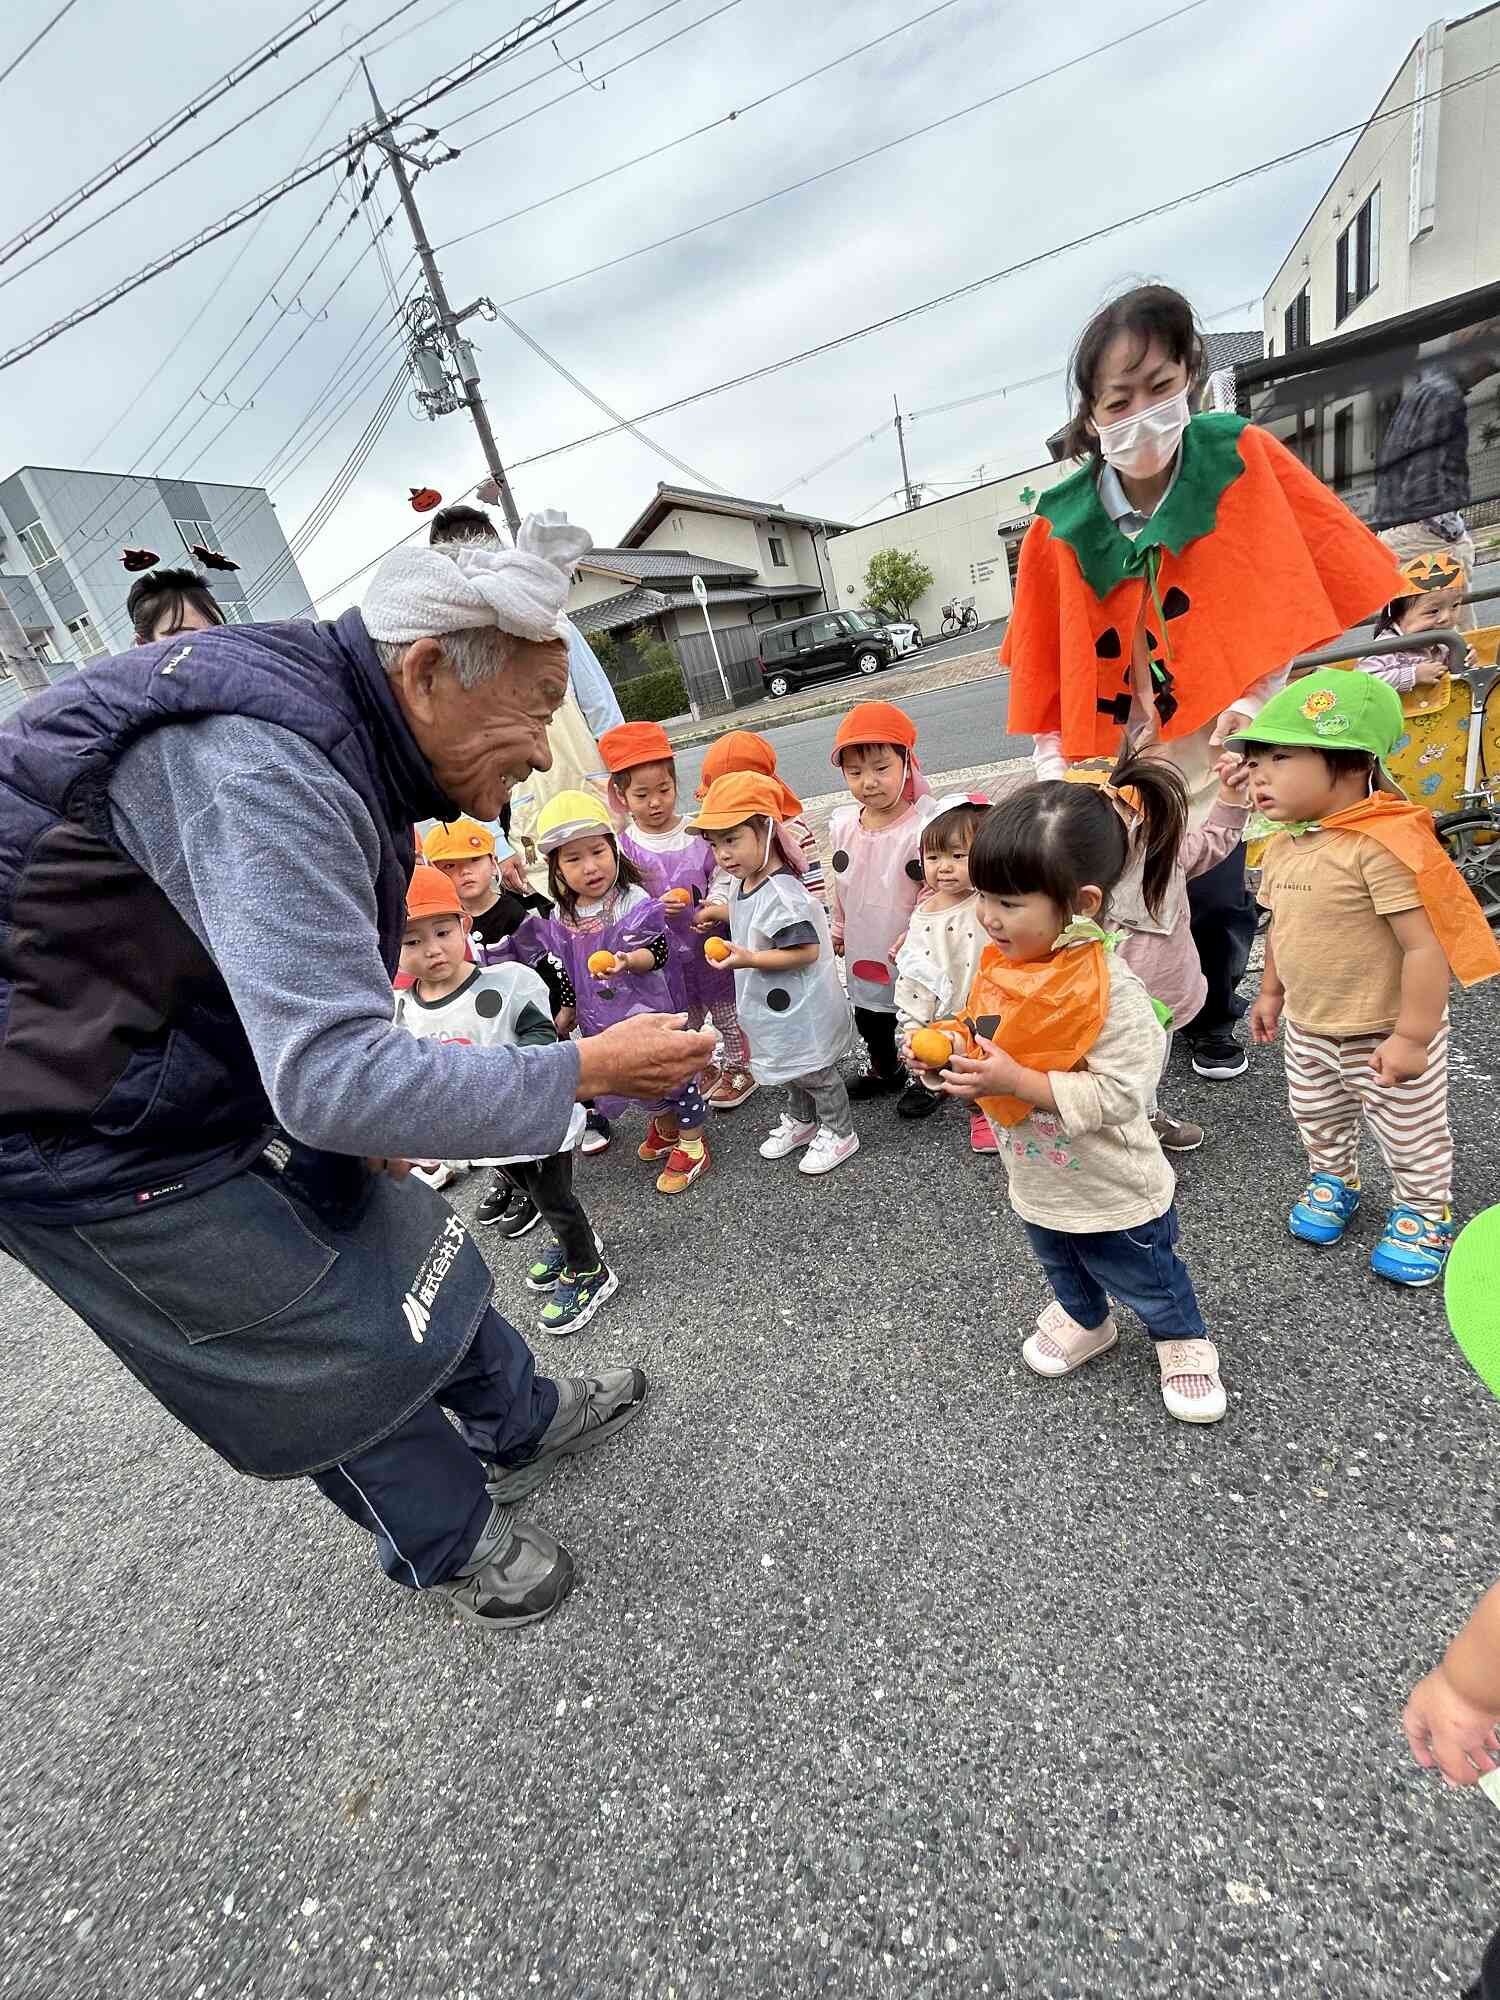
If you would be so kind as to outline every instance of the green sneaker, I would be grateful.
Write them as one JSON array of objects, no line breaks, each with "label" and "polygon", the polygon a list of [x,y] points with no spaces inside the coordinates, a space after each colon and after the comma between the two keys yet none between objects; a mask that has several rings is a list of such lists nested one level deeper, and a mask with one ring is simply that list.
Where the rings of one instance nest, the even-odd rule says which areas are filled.
[{"label": "green sneaker", "polygon": [[592,1272],[580,1273],[565,1269],[561,1272],[554,1295],[542,1309],[539,1322],[542,1329],[555,1335],[568,1335],[581,1329],[617,1289],[619,1277],[601,1262]]},{"label": "green sneaker", "polygon": [[534,1292],[547,1293],[554,1291],[565,1269],[567,1261],[566,1254],[560,1245],[554,1244],[550,1249],[531,1264],[525,1276],[526,1288]]}]

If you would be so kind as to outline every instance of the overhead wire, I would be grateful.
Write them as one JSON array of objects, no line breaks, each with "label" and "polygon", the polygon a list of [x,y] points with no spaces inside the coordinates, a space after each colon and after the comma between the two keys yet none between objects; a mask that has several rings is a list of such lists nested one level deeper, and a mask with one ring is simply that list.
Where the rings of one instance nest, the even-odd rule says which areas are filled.
[{"label": "overhead wire", "polygon": [[0,369],[10,368],[75,327],[90,320],[187,259],[239,229],[337,163],[352,173],[354,160],[377,135],[391,130],[500,62],[512,58],[537,35],[554,31],[562,20],[589,4],[589,0],[549,0],[544,21],[531,14],[454,71],[445,72],[381,118],[366,122],[345,141],[244,202],[169,251],[148,262],[129,277],[0,354]]},{"label": "overhead wire", "polygon": [[774,89],[676,137],[555,192],[539,198],[438,244],[437,249],[450,248],[596,185],[634,167],[650,161],[694,139],[739,120],[805,84],[823,76],[847,62],[956,5],[961,0],[939,0],[936,5]]},{"label": "overhead wire", "polygon": [[87,178],[67,196],[0,246],[0,265],[10,261],[112,181],[119,178],[219,100],[347,4],[349,0],[330,0],[320,10],[303,6],[285,27],[175,112],[117,158]]},{"label": "overhead wire", "polygon": [[8,79],[40,43],[61,21],[78,0],[64,0],[62,4],[21,50],[0,73],[0,85],[4,84]]},{"label": "overhead wire", "polygon": [[[683,4],[683,0],[662,0],[652,10],[571,54],[537,75],[453,116],[445,122],[444,133],[450,133],[466,122],[512,97],[525,88],[557,70],[580,68],[583,60],[601,48]],[[639,59],[639,55],[629,58],[551,99],[539,109],[546,109],[584,91],[601,87],[604,79]],[[493,134],[483,134],[477,139],[465,141],[463,150],[471,150]],[[601,0],[590,16],[591,21],[616,0]]]},{"label": "overhead wire", "polygon": [[585,384],[509,315],[497,308],[497,317],[506,327],[564,380],[597,408],[612,419],[655,455],[695,480],[699,485],[722,493],[727,490],[718,482],[698,470],[645,433],[639,426],[623,416]]},{"label": "overhead wire", "polygon": [[508,308],[548,294],[566,286],[620,267],[635,259],[737,218],[948,126],[957,121],[1061,75],[1210,4],[1210,0],[1186,0],[1183,5],[1061,62],[895,137],[749,201],[562,278],[551,280],[500,302]]}]

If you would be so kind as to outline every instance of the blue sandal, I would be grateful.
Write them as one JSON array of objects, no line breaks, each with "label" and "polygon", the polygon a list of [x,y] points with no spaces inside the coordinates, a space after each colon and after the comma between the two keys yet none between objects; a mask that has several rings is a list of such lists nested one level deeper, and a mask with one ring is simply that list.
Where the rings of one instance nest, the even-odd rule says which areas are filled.
[{"label": "blue sandal", "polygon": [[1371,1252],[1370,1267],[1375,1274],[1409,1288],[1427,1287],[1439,1281],[1454,1234],[1452,1220],[1433,1221],[1406,1204],[1396,1204],[1388,1213],[1384,1232]]},{"label": "blue sandal", "polygon": [[1305,1192],[1291,1210],[1288,1220],[1289,1232],[1299,1240],[1318,1245],[1330,1245],[1339,1241],[1359,1205],[1360,1188],[1349,1185],[1333,1173],[1318,1171],[1313,1174]]}]

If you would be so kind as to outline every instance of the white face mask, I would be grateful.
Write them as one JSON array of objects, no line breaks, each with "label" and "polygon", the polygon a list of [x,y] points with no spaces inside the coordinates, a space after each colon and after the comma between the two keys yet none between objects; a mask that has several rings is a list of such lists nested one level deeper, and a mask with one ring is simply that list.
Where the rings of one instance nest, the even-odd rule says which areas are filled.
[{"label": "white face mask", "polygon": [[1102,455],[1117,472],[1130,476],[1148,477],[1161,471],[1173,458],[1189,420],[1188,396],[1184,390],[1156,405],[1113,423],[1096,426]]}]

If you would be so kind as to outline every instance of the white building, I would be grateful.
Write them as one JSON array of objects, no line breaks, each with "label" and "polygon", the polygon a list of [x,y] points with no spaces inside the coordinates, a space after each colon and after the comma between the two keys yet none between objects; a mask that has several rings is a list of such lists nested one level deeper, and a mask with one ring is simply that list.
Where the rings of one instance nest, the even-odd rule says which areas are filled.
[{"label": "white building", "polygon": [[[154,552],[161,567],[202,567],[191,546],[228,557],[238,568],[202,570],[229,622],[267,622],[313,615],[306,588],[293,562],[273,507],[262,488],[27,466],[0,482],[0,587],[31,642],[48,662],[64,670],[128,648],[134,639],[124,605],[135,576],[120,561],[126,547]],[[19,704],[20,691],[7,679],[0,679],[0,715]],[[278,579],[250,609],[246,595],[278,563]]]},{"label": "white building", "polygon": [[1404,55],[1396,74],[1273,278],[1263,300],[1268,359],[1417,310],[1492,283],[1500,274],[1500,206],[1495,197],[1500,111],[1500,3],[1449,21],[1435,21]]}]

